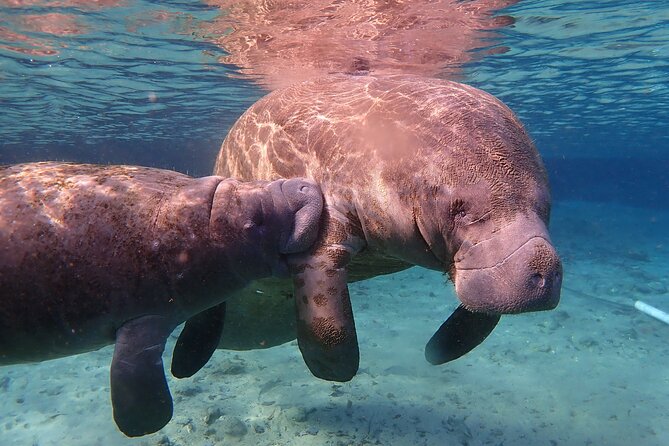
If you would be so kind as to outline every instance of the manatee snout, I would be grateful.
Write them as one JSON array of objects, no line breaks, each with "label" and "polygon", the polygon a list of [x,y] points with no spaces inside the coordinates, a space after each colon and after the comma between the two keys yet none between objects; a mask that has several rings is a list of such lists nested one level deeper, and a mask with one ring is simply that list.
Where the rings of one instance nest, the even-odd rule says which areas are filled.
[{"label": "manatee snout", "polygon": [[301,178],[292,178],[269,181],[242,182],[232,179],[221,181],[214,194],[211,208],[209,229],[211,236],[216,242],[227,246],[227,256],[248,261],[248,267],[244,271],[244,276],[272,275],[286,278],[288,271],[286,256],[305,251],[313,245],[318,237],[320,220],[323,209],[323,197],[320,187],[312,180]]},{"label": "manatee snout", "polygon": [[287,230],[282,232],[280,239],[280,252],[285,255],[304,251],[314,243],[318,234],[319,222],[323,207],[323,200],[322,193],[318,185],[313,181],[301,178],[293,178],[284,181],[280,180],[273,183],[274,187],[272,193],[280,195],[274,197],[275,201],[281,203],[287,209],[284,211],[293,222]]},{"label": "manatee snout", "polygon": [[547,310],[555,308],[559,302],[562,279],[562,265],[559,257],[548,236],[546,228],[541,222],[523,220],[504,227],[491,237],[473,245],[462,247],[455,259],[455,286],[458,297],[465,307],[472,311],[502,314]]}]

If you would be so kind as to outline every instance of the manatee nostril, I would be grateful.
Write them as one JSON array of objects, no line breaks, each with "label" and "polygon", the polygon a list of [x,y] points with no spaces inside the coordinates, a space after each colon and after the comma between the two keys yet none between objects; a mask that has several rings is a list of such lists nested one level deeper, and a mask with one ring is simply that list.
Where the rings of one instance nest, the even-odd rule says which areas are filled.
[{"label": "manatee nostril", "polygon": [[545,286],[545,282],[546,282],[545,278],[542,274],[538,273],[534,273],[530,278],[530,283],[533,288],[542,288]]}]

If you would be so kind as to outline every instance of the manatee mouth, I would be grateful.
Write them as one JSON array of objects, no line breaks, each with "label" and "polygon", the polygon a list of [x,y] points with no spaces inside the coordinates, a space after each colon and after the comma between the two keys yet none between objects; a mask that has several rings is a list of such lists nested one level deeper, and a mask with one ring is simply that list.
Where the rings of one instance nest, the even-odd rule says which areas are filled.
[{"label": "manatee mouth", "polygon": [[[551,309],[555,307],[559,299],[562,271],[561,263],[548,238],[541,235],[533,235],[520,240],[496,239],[492,237],[482,242],[468,246],[451,266],[449,276],[454,283],[458,297],[462,303],[439,328],[426,345],[425,358],[432,364],[442,364],[461,357],[483,342],[499,322],[502,314]],[[500,256],[501,247],[508,248],[503,250],[504,255]]]},{"label": "manatee mouth", "polygon": [[455,285],[456,293],[461,304],[438,329],[427,344],[425,351],[426,359],[433,364],[441,364],[459,358],[480,344],[491,333],[503,314],[553,309],[559,300],[562,272],[561,262],[548,237],[545,224],[537,218],[522,217],[503,226],[485,238],[472,243],[465,240],[460,246],[450,262],[439,260],[447,257],[446,242],[442,239],[431,240],[430,232],[421,230],[421,221],[417,220],[418,230],[430,255]]}]

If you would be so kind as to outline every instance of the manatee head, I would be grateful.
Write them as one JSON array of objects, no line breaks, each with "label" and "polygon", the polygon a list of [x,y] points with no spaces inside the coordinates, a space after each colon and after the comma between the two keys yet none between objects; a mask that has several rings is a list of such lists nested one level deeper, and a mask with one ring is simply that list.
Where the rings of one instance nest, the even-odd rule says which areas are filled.
[{"label": "manatee head", "polygon": [[272,220],[277,221],[277,227],[271,228],[277,232],[278,249],[281,254],[290,254],[304,251],[312,245],[318,235],[318,225],[323,206],[323,200],[321,190],[314,181],[301,178],[273,181],[267,187],[270,192],[274,206]]},{"label": "manatee head", "polygon": [[[458,298],[466,309],[477,312],[500,314],[553,309],[559,301],[562,273],[561,262],[550,240],[547,228],[550,211],[550,197],[546,172],[537,151],[522,125],[508,108],[491,95],[467,86],[451,83],[417,91],[404,109],[400,107],[405,128],[413,129],[403,138],[392,138],[396,160],[387,159],[380,174],[386,192],[375,191],[387,201],[378,207],[389,210],[382,213],[391,216],[399,209],[411,218],[394,216],[394,239],[403,243],[392,248],[399,257],[411,263],[445,271],[453,281]],[[384,224],[379,215],[362,210],[363,226],[374,228]],[[412,110],[408,106],[421,102],[430,104],[428,114],[416,107]],[[396,119],[385,119],[384,134],[389,135]]]},{"label": "manatee head", "polygon": [[457,295],[464,307],[472,311],[501,314],[552,309],[558,304],[562,278],[561,262],[550,240],[547,229],[548,209],[547,190],[531,182],[511,181],[508,188],[484,179],[480,179],[475,183],[441,187],[418,207],[416,222],[421,236],[430,248],[428,252],[443,265],[454,284]]}]

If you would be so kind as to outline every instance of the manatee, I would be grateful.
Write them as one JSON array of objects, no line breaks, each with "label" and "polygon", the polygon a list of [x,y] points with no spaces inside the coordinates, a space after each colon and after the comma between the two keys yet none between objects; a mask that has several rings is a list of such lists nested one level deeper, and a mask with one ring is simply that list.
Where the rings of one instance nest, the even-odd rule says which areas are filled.
[{"label": "manatee", "polygon": [[[255,103],[235,123],[223,143],[215,165],[215,174],[247,180],[299,176],[314,179],[323,190],[325,205],[317,241],[308,251],[291,258],[296,304],[287,299],[292,288],[289,280],[257,281],[228,300],[228,314],[220,347],[236,349],[267,347],[296,337],[307,365],[316,377],[343,382],[354,377],[360,362],[347,282],[395,272],[415,265],[444,272],[454,284],[460,306],[437,331],[426,347],[426,358],[435,365],[458,358],[476,346],[493,330],[501,315],[553,309],[559,302],[563,265],[548,235],[550,197],[546,171],[537,151],[521,123],[509,108],[487,92],[455,82],[414,76],[332,75],[276,90]],[[296,306],[297,322],[289,316]]]},{"label": "manatee", "polygon": [[219,339],[210,337],[200,343],[197,335],[210,331],[220,332],[225,312],[222,302],[234,290],[264,276],[289,276],[289,257],[309,248],[316,238],[323,204],[321,191],[313,181],[298,178],[246,183],[216,176],[195,178],[169,171],[133,166],[103,166],[46,162],[0,167],[0,364],[40,361],[80,353],[115,343],[110,378],[114,418],[120,430],[128,436],[139,436],[159,430],[172,418],[172,403],[161,360],[167,338],[176,326],[188,319],[186,334],[176,342],[172,370],[176,377],[189,376],[203,366],[216,348]]}]

